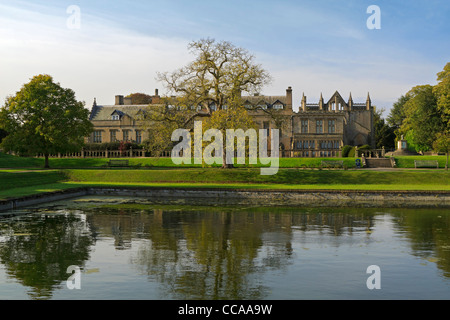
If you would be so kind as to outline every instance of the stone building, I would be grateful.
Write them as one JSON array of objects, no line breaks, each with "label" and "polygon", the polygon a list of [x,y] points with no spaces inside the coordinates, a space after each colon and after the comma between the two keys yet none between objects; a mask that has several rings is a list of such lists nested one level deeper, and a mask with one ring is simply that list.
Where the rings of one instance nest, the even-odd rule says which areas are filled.
[{"label": "stone building", "polygon": [[303,95],[300,108],[298,112],[294,114],[292,124],[293,122],[292,134],[293,142],[292,149],[299,151],[299,156],[325,156],[337,156],[341,147],[345,145],[357,146],[366,145],[370,145],[373,149],[375,145],[373,119],[373,110],[369,93],[365,103],[354,103],[351,94],[346,102],[337,91],[325,102],[321,93],[318,103],[307,103],[307,97]]},{"label": "stone building", "polygon": [[[91,111],[89,120],[91,121],[94,127],[94,130],[90,137],[87,137],[87,142],[92,143],[105,143],[121,141],[131,141],[139,144],[146,140],[147,138],[146,132],[141,129],[137,123],[137,116],[149,105],[138,105],[132,104],[131,98],[128,98],[118,94],[115,98],[115,105],[98,105],[95,98]],[[156,89],[155,94],[151,98],[151,104],[157,104],[160,102],[160,97],[158,94],[158,89]]]},{"label": "stone building", "polygon": [[[297,112],[293,110],[293,103],[292,88],[288,87],[284,95],[277,96],[257,95],[242,97],[244,106],[248,108],[250,114],[259,128],[280,130],[280,148],[282,156],[299,157],[333,157],[340,156],[340,148],[345,145],[358,146],[367,144],[374,147],[373,110],[369,93],[365,103],[354,103],[351,95],[346,102],[337,90],[326,102],[321,95],[318,103],[308,103],[304,93]],[[94,126],[94,131],[87,140],[92,143],[99,143],[119,141],[131,141],[140,143],[147,139],[146,132],[137,126],[136,116],[148,105],[133,105],[129,98],[121,96],[116,96],[115,105],[97,105],[95,99],[90,116],[90,119]],[[152,99],[152,104],[157,104],[161,101],[157,89]]]}]

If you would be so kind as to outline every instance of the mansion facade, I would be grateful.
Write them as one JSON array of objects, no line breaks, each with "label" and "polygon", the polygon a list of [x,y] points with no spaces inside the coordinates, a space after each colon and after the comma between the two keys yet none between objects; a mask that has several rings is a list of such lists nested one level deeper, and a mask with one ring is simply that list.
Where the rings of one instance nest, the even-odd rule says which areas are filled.
[{"label": "mansion facade", "polygon": [[[262,129],[279,129],[280,156],[301,157],[333,157],[340,156],[341,147],[345,145],[357,146],[366,145],[374,147],[373,108],[369,94],[365,102],[354,103],[351,94],[346,102],[337,90],[328,100],[324,100],[321,93],[318,103],[307,103],[307,97],[303,94],[298,112],[293,110],[292,88],[288,87],[285,94],[280,96],[269,96],[263,95],[243,96],[244,106],[248,107],[249,113],[253,118],[258,127]],[[133,105],[131,99],[116,95],[114,105],[97,105],[95,99],[90,115],[90,119],[95,129],[87,141],[91,143],[100,143],[122,141],[131,141],[139,144],[145,141],[148,137],[145,131],[138,126],[137,116],[149,105]],[[151,98],[151,104],[157,104],[161,101],[156,89],[155,94]],[[278,126],[270,114],[273,110],[277,112]]]}]

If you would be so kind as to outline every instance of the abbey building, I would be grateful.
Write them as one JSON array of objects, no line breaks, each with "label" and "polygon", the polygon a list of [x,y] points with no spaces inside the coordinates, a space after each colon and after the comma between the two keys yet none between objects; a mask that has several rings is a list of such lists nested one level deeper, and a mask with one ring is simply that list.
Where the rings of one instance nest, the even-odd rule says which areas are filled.
[{"label": "abbey building", "polygon": [[[280,155],[286,157],[338,157],[342,146],[347,145],[355,146],[368,145],[374,147],[373,110],[369,93],[365,102],[354,102],[351,93],[346,101],[337,90],[332,96],[325,100],[321,93],[319,101],[309,102],[304,94],[298,105],[298,111],[293,110],[292,88],[288,87],[284,95],[276,96],[258,95],[242,97],[244,105],[248,108],[250,114],[260,129],[280,129]],[[138,126],[137,116],[149,105],[133,105],[131,99],[116,95],[115,105],[98,105],[95,100],[89,117],[94,126],[94,131],[87,140],[92,143],[99,143],[121,141],[131,141],[139,144],[147,139],[146,132]],[[160,100],[157,89],[151,99],[151,104],[158,104]],[[276,112],[278,116],[278,122],[271,116],[271,112]]]}]

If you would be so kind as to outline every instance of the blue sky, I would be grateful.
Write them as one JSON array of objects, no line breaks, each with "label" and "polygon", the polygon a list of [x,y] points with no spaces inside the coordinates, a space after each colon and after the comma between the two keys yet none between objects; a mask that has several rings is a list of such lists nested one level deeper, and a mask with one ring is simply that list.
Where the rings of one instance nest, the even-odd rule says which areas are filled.
[{"label": "blue sky", "polygon": [[[450,4],[449,0],[406,1],[326,0],[322,1],[212,0],[93,1],[61,0],[39,1],[0,1],[0,93],[1,105],[7,96],[13,94],[34,75],[44,73],[52,75],[62,86],[72,88],[88,108],[96,97],[99,104],[113,104],[115,95],[136,92],[153,93],[156,87],[161,94],[165,92],[163,85],[155,80],[156,72],[175,70],[193,59],[187,52],[187,44],[191,41],[209,37],[218,40],[226,40],[251,52],[259,63],[272,74],[275,81],[261,93],[271,95],[283,95],[287,86],[292,86],[294,94],[294,108],[298,108],[303,91],[310,102],[317,102],[321,92],[327,100],[337,89],[346,100],[351,91],[354,100],[364,102],[369,91],[374,105],[389,110],[397,99],[415,85],[436,83],[436,75],[450,59]],[[372,15],[366,11],[370,5],[378,5],[381,13],[381,29],[367,29],[366,21]],[[71,15],[66,9],[75,4],[80,10],[79,28],[71,29],[66,26]]]}]

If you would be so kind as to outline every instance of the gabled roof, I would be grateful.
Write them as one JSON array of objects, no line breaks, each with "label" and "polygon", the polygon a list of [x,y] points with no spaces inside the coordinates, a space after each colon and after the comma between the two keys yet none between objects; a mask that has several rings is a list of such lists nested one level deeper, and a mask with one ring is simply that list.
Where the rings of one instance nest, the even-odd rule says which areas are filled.
[{"label": "gabled roof", "polygon": [[122,116],[125,114],[121,111],[116,109],[110,114],[112,115],[116,114],[120,116]]},{"label": "gabled roof", "polygon": [[286,97],[284,96],[271,96],[260,95],[256,96],[243,96],[242,98],[244,102],[244,104],[250,104],[255,106],[263,103],[267,105],[272,105],[278,102],[284,105],[286,105]]},{"label": "gabled roof", "polygon": [[336,91],[335,92],[328,101],[327,104],[331,103],[329,102],[333,102],[335,101],[335,97],[339,98],[337,99],[341,101],[342,101],[346,102],[345,101],[339,93],[340,92]]},{"label": "gabled roof", "polygon": [[98,105],[94,105],[91,111],[90,118],[91,121],[111,120],[111,116],[114,114],[117,114],[121,116],[127,115],[132,118],[136,118],[137,115],[148,107],[148,105],[104,105],[106,106]]}]

